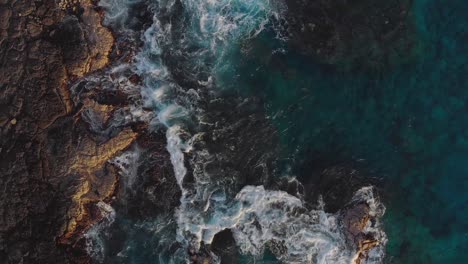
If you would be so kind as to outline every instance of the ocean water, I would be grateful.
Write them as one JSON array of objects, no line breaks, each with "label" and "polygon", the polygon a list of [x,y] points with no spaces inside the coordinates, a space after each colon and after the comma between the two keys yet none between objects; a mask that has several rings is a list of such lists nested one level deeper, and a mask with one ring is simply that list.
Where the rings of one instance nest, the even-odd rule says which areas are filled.
[{"label": "ocean water", "polygon": [[229,76],[236,71],[239,75],[231,88],[241,87],[240,93],[263,94],[265,107],[280,132],[282,144],[287,146],[286,156],[298,164],[319,155],[341,159],[350,159],[359,161],[381,180],[379,186],[387,210],[383,220],[388,239],[386,263],[466,263],[468,259],[466,252],[468,245],[468,197],[467,193],[468,173],[467,117],[468,35],[468,1],[414,1],[412,12],[419,42],[414,58],[385,70],[373,72],[330,67],[290,50],[271,55],[272,51],[283,47],[271,42],[272,34],[266,34],[255,40],[249,57],[237,59],[237,69],[221,74],[228,84],[232,82]]},{"label": "ocean water", "polygon": [[[133,65],[134,69],[145,80],[142,90],[145,106],[154,109],[155,117],[150,122],[155,131],[164,131],[176,180],[181,192],[180,205],[174,212],[137,222],[115,210],[112,223],[91,230],[90,240],[99,245],[99,262],[116,263],[185,263],[188,250],[203,250],[203,245],[211,243],[215,234],[227,228],[231,230],[240,253],[237,263],[350,263],[354,256],[340,230],[337,213],[309,207],[301,196],[266,188],[270,182],[285,177],[307,182],[317,161],[325,161],[330,164],[351,163],[365,171],[375,188],[361,188],[353,197],[374,204],[378,220],[373,227],[385,243],[376,249],[368,263],[468,263],[468,198],[467,192],[468,172],[468,92],[466,83],[468,74],[468,2],[464,0],[413,0],[409,20],[414,27],[414,46],[410,54],[401,54],[386,67],[361,67],[347,62],[327,64],[288,45],[282,22],[286,9],[282,1],[264,0],[155,0],[147,4],[154,13],[152,26],[142,36],[144,44]],[[122,28],[129,16],[125,7],[134,2],[104,0],[109,24]],[[286,249],[282,254],[269,252],[265,245],[271,240],[283,242]],[[253,168],[240,169],[236,152],[261,170]],[[249,150],[241,141],[247,141],[256,147]],[[122,240],[118,247],[111,242],[116,239]]]}]

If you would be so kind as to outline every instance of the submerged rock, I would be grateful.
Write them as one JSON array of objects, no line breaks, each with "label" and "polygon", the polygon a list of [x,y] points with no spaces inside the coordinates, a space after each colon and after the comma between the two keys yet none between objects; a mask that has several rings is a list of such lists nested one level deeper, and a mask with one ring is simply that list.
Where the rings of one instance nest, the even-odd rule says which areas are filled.
[{"label": "submerged rock", "polygon": [[409,60],[414,54],[417,43],[411,15],[412,0],[392,0],[388,1],[362,0],[355,1],[341,0],[334,1],[322,0],[286,0],[287,10],[287,28],[290,44],[302,53],[314,56],[320,61],[327,64],[336,64],[354,68],[381,69],[400,62]]},{"label": "submerged rock", "polygon": [[229,229],[225,229],[215,235],[211,244],[210,248],[220,259],[221,263],[226,264],[233,264],[238,263],[238,249],[231,230]]}]

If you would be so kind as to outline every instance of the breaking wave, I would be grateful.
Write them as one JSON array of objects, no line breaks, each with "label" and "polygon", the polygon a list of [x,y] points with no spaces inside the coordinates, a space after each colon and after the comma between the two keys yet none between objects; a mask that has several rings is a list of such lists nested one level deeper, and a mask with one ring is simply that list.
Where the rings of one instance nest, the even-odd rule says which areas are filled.
[{"label": "breaking wave", "polygon": [[[339,214],[328,214],[321,209],[309,210],[302,200],[285,192],[269,190],[262,186],[245,186],[239,190],[233,187],[236,183],[236,175],[223,175],[223,170],[209,171],[206,166],[210,160],[216,159],[217,153],[201,147],[208,130],[216,126],[208,116],[210,110],[206,105],[221,97],[216,79],[219,67],[229,67],[226,54],[243,40],[255,37],[263,31],[272,20],[280,19],[283,7],[278,0],[159,0],[153,3],[151,8],[154,12],[153,22],[143,35],[144,46],[135,59],[135,70],[144,80],[143,95],[145,107],[153,107],[157,113],[150,122],[153,128],[166,130],[167,148],[178,184],[182,192],[180,207],[176,210],[177,238],[183,249],[174,254],[173,260],[182,258],[189,259],[188,250],[198,251],[203,246],[211,243],[215,234],[225,229],[231,229],[237,245],[242,253],[255,256],[262,254],[268,244],[277,258],[286,263],[351,263],[356,256],[356,250],[348,243],[340,225]],[[129,18],[126,6],[135,2],[130,1],[107,0],[99,2],[107,11],[106,22],[122,28]],[[352,199],[368,203],[372,214],[379,216],[383,214],[382,205],[373,197],[372,188],[367,187],[358,191]],[[371,252],[369,262],[381,262],[384,253],[382,245]],[[375,233],[384,241],[386,236],[379,228],[378,222],[366,230]],[[99,243],[93,243],[95,255],[99,261],[102,255]],[[97,226],[86,235],[98,238],[90,241],[99,241]],[[211,260],[218,261],[217,257],[213,255]],[[131,186],[134,176],[129,181]]]},{"label": "breaking wave", "polygon": [[100,211],[104,218],[98,223],[93,226],[83,235],[86,240],[86,249],[90,256],[99,263],[103,262],[105,255],[105,251],[104,238],[107,228],[115,221],[116,213],[114,209],[108,204],[101,201],[97,203],[97,207]]}]

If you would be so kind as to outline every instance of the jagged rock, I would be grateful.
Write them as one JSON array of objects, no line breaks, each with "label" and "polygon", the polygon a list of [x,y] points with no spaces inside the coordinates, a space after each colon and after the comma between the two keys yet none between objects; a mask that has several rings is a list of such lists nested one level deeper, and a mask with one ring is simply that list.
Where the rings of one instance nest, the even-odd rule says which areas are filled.
[{"label": "jagged rock", "polygon": [[225,229],[215,235],[212,242],[210,246],[210,250],[212,250],[216,255],[220,257],[220,261],[224,264],[233,264],[238,263],[238,249],[231,230],[229,229]]},{"label": "jagged rock", "polygon": [[109,199],[118,185],[116,169],[105,162],[130,145],[137,136],[130,128],[124,129],[113,138],[97,142],[78,113],[81,107],[93,107],[110,115],[112,107],[98,105],[91,101],[76,105],[70,97],[69,82],[101,68],[109,63],[108,56],[114,41],[110,31],[100,24],[101,14],[96,11],[91,1],[75,1],[71,9],[53,0],[36,1],[24,0],[1,0],[0,5],[0,184],[2,191],[0,197],[0,258],[3,263],[67,263],[86,262],[88,257],[70,254],[56,243],[64,240],[56,238],[60,236],[70,242],[79,229],[84,229],[99,217],[94,210],[92,201]]},{"label": "jagged rock", "polygon": [[59,243],[65,244],[74,243],[77,238],[87,228],[99,220],[99,218],[93,219],[89,209],[90,205],[96,204],[100,201],[109,201],[118,189],[118,184],[119,178],[115,168],[109,165],[105,166],[107,161],[114,157],[120,152],[127,148],[133,143],[136,138],[137,134],[129,129],[125,129],[116,136],[112,138],[104,144],[98,145],[91,138],[81,138],[74,155],[72,156],[71,163],[65,166],[69,170],[66,174],[76,174],[81,176],[80,185],[77,191],[72,197],[73,202],[72,207],[68,211],[69,220],[64,235],[60,237]]},{"label": "jagged rock", "polygon": [[102,68],[107,65],[109,61],[108,57],[111,51],[115,39],[109,29],[101,25],[102,15],[96,9],[91,0],[68,1],[62,0],[59,4],[62,10],[67,11],[70,15],[65,16],[55,30],[51,31],[50,35],[51,39],[62,47],[64,60],[68,70],[68,74],[75,77],[80,77],[89,72]]},{"label": "jagged rock", "polygon": [[144,220],[165,213],[171,212],[180,205],[181,192],[173,172],[172,166],[170,162],[170,156],[166,148],[165,134],[150,132],[144,126],[136,129],[140,132],[140,136],[137,140],[140,152],[138,160],[135,162],[139,165],[137,168],[135,178],[131,186],[121,186],[129,190],[125,192],[121,192],[120,202],[124,203],[124,206],[119,207],[117,202],[117,208],[133,219],[139,219]]},{"label": "jagged rock", "polygon": [[190,262],[193,264],[209,264],[216,263],[216,262],[213,258],[213,256],[211,252],[203,245],[202,246],[201,250],[196,251],[190,248],[188,254],[189,252]]},{"label": "jagged rock", "polygon": [[270,251],[276,256],[281,256],[286,254],[288,250],[284,242],[282,241],[275,240],[271,240],[267,242],[267,246]]},{"label": "jagged rock", "polygon": [[362,202],[363,203],[354,204],[348,207],[343,210],[341,222],[344,227],[344,232],[349,243],[356,248],[357,257],[354,261],[355,264],[359,264],[366,260],[368,255],[369,251],[375,247],[379,246],[381,242],[372,234],[365,231],[366,227],[376,220],[370,213],[370,208],[368,204]]}]

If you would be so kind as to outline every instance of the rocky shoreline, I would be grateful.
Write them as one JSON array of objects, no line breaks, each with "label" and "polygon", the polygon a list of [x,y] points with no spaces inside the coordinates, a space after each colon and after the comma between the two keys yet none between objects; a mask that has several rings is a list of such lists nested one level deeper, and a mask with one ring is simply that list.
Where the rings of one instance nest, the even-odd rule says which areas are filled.
[{"label": "rocky shoreline", "polygon": [[[149,131],[146,116],[153,114],[141,107],[139,87],[141,80],[131,69],[118,69],[111,67],[131,62],[140,44],[138,39],[114,32],[102,25],[104,10],[91,0],[59,1],[1,0],[0,5],[0,127],[0,185],[2,189],[0,200],[0,258],[7,263],[89,263],[93,261],[86,249],[85,232],[105,217],[106,212],[99,206],[100,202],[117,204],[128,203],[120,208],[133,218],[144,218],[161,211],[171,212],[178,206],[180,193],[175,181],[165,143],[164,134]],[[359,253],[356,263],[360,263],[366,258],[368,251],[380,243],[369,234],[365,234],[364,229],[373,221],[368,204],[352,204],[343,211],[342,219],[349,239]],[[139,181],[136,192],[126,192],[120,176],[126,165],[114,163],[115,158],[137,144],[145,164],[136,168]],[[209,257],[190,252],[194,263],[208,263]],[[120,84],[134,88],[129,90],[118,89]],[[214,244],[211,249],[221,250],[222,246]],[[157,195],[162,195],[169,198],[163,202]],[[230,250],[236,250],[230,243]]]},{"label": "rocky shoreline", "polygon": [[[129,108],[131,101],[128,94],[103,88],[101,83],[94,83],[94,88],[70,92],[86,76],[92,74],[103,75],[114,61],[130,59],[131,54],[118,51],[123,44],[116,45],[116,38],[110,30],[102,25],[103,10],[90,0],[74,1],[7,1],[0,2],[0,60],[2,65],[0,69],[0,132],[1,192],[0,205],[0,258],[7,263],[87,263],[91,261],[85,250],[82,239],[82,233],[103,217],[97,205],[99,201],[110,202],[119,190],[119,169],[108,162],[130,146],[146,131],[146,127],[139,125],[133,120],[123,123],[105,135],[101,132],[115,120],[119,112]],[[137,43],[126,43],[125,49]],[[137,82],[135,75],[131,80]],[[89,118],[89,114],[93,115],[91,122]],[[100,129],[94,128],[99,123]]]}]

